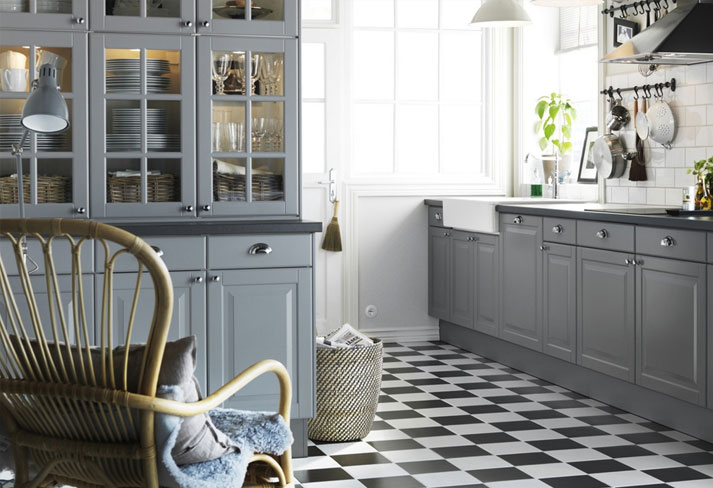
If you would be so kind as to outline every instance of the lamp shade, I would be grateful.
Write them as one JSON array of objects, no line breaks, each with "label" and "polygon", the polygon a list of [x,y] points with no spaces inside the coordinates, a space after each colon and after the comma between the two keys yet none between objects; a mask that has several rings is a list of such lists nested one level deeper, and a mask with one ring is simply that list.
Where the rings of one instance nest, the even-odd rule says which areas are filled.
[{"label": "lamp shade", "polygon": [[597,5],[602,4],[604,0],[531,0],[532,5],[548,7],[577,7]]},{"label": "lamp shade", "polygon": [[522,6],[513,0],[486,0],[477,11],[471,22],[472,25],[483,27],[518,27],[530,24],[532,21]]},{"label": "lamp shade", "polygon": [[56,78],[56,68],[50,64],[45,64],[40,67],[38,84],[36,88],[29,96],[24,105],[21,122],[22,126],[32,131],[40,133],[51,133],[60,132],[68,128],[70,124],[67,105],[58,88]]}]

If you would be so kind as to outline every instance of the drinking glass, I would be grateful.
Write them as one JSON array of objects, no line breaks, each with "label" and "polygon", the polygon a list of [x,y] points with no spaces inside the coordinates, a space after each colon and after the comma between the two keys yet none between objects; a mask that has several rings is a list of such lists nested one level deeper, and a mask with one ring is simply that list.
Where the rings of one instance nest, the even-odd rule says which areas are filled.
[{"label": "drinking glass", "polygon": [[238,152],[245,152],[246,148],[245,147],[246,142],[245,131],[245,126],[243,122],[234,123],[235,127],[234,134],[235,132],[235,150]]},{"label": "drinking glass", "polygon": [[237,149],[237,124],[233,122],[217,122],[213,124],[213,148],[214,152],[235,152]]},{"label": "drinking glass", "polygon": [[261,95],[282,95],[278,93],[279,89],[279,83],[281,79],[283,62],[282,55],[278,54],[262,54],[260,64],[260,79],[261,83],[260,87]]},{"label": "drinking glass", "polygon": [[262,117],[252,118],[252,152],[266,152],[266,119]]},{"label": "drinking glass", "polygon": [[224,95],[224,83],[228,76],[230,64],[230,58],[229,54],[220,54],[215,56],[214,54],[212,66],[212,77],[216,84],[216,94],[220,95]]},{"label": "drinking glass", "polygon": [[[250,85],[251,89],[250,93],[251,95],[255,94],[255,85],[257,81],[260,67],[260,56],[253,54],[251,57]],[[246,55],[241,53],[237,56],[238,65],[237,76],[242,86],[247,87],[245,66],[246,62]]]}]

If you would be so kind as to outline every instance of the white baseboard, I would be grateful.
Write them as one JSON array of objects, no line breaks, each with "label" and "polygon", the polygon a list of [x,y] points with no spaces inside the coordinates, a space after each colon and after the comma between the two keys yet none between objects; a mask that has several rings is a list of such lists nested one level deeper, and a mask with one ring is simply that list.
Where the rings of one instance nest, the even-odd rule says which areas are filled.
[{"label": "white baseboard", "polygon": [[440,340],[440,332],[438,326],[434,327],[400,328],[359,329],[359,331],[371,337],[382,339],[382,341],[397,342],[431,341]]}]

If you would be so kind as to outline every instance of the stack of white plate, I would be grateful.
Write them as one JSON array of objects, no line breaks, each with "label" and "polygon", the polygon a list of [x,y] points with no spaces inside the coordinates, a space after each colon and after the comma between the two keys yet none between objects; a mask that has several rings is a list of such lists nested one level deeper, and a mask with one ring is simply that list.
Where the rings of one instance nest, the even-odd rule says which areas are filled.
[{"label": "stack of white plate", "polygon": [[[114,108],[112,111],[112,127],[114,133],[125,134],[136,134],[141,132],[141,109],[137,108]],[[166,110],[158,108],[148,108],[146,116],[146,131],[150,134],[166,134]]]},{"label": "stack of white plate", "polygon": [[[21,115],[7,114],[2,114],[0,117],[0,151],[4,152],[8,152],[12,144],[20,143],[25,128],[20,126]],[[62,133],[46,134],[37,134],[37,152],[64,151],[69,150],[68,143],[69,139],[67,131]],[[28,137],[23,147],[24,149],[29,150],[30,146],[30,137]]]},{"label": "stack of white plate", "polygon": [[[117,75],[126,75],[130,74],[139,76],[140,68],[140,59],[136,58],[122,59],[109,59],[106,61],[107,71]],[[170,72],[170,65],[167,60],[157,59],[146,59],[147,74],[159,76]]]},{"label": "stack of white plate", "polygon": [[72,13],[72,0],[37,0],[37,13]]},{"label": "stack of white plate", "polygon": [[[140,59],[131,58],[129,59],[111,59],[106,61],[108,73],[113,73],[113,76],[107,74],[106,81],[106,89],[107,93],[139,93],[141,89]],[[165,93],[170,91],[170,79],[162,76],[170,72],[170,66],[168,60],[154,59],[146,59],[146,93]]]},{"label": "stack of white plate", "polygon": [[[141,151],[141,134],[107,134],[106,139],[106,152]],[[180,152],[180,136],[171,134],[147,134],[147,151]]]},{"label": "stack of white plate", "polygon": [[27,0],[0,0],[0,12],[28,12],[28,4]]}]

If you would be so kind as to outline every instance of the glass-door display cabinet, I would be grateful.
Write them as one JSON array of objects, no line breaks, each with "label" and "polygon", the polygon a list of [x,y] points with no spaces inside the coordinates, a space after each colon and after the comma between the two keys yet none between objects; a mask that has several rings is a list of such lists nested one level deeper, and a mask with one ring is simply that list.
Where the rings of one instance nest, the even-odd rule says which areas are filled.
[{"label": "glass-door display cabinet", "polygon": [[197,73],[198,103],[198,154],[199,216],[223,216],[298,215],[298,144],[297,39],[233,38],[214,36],[205,36],[198,39]]},{"label": "glass-door display cabinet", "polygon": [[92,218],[178,217],[194,215],[195,195],[195,43],[193,37],[110,34],[90,34],[90,63],[93,67],[91,79],[92,100],[91,111],[91,152]]},{"label": "glass-door display cabinet", "polygon": [[91,29],[95,31],[161,33],[172,34],[184,34],[189,35],[195,33],[195,2],[191,0],[90,0]]},{"label": "glass-door display cabinet", "polygon": [[0,0],[0,30],[3,30],[3,38],[5,34],[4,29],[61,30],[67,30],[86,31],[88,26],[87,19],[87,0]]},{"label": "glass-door display cabinet", "polygon": [[233,35],[237,33],[249,35],[296,36],[298,32],[298,0],[204,0],[197,3],[197,32],[201,34],[220,34]]},{"label": "glass-door display cabinet", "polygon": [[54,134],[31,134],[23,148],[23,167],[25,212],[27,217],[84,217],[88,216],[87,115],[86,57],[87,53],[86,34],[67,32],[33,32],[4,30],[0,36],[0,70],[2,74],[0,84],[0,216],[19,217],[16,162],[11,153],[11,145],[20,142],[23,131],[20,121],[23,107],[31,89],[32,81],[37,78],[39,65],[50,63],[56,67],[59,89],[68,106],[70,125],[68,130]]}]

